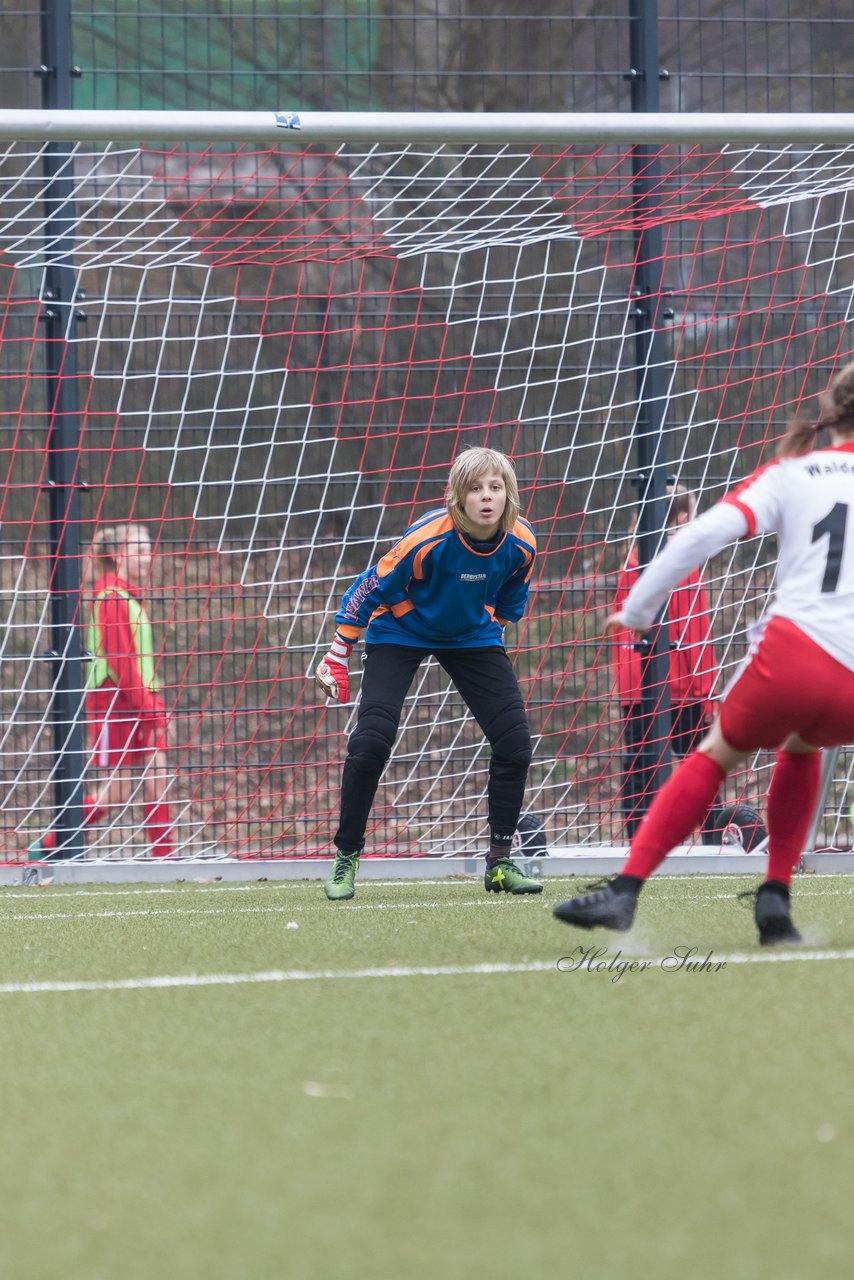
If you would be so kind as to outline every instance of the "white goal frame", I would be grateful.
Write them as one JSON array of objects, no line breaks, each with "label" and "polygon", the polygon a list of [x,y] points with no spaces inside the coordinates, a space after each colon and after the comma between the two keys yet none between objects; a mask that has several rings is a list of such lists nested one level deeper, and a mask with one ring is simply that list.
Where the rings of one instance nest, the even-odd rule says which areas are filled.
[{"label": "white goal frame", "polygon": [[[795,144],[854,147],[854,113],[512,113],[468,114],[461,113],[307,112],[287,110],[263,112],[0,110],[0,140],[48,143],[170,141],[183,143],[350,144],[438,145],[619,143],[631,146],[704,143]],[[49,876],[62,884],[94,880],[163,880],[194,873],[194,863],[112,863],[88,860],[53,864],[49,870],[0,868],[0,884]],[[588,847],[554,848],[546,858],[525,863],[543,875],[596,874],[616,870],[624,858],[625,846]],[[765,863],[764,852],[711,854],[687,848],[673,853],[664,866],[668,874],[759,872]],[[459,871],[475,875],[479,869],[475,858],[463,857],[451,865],[446,858],[385,858],[376,864],[362,863],[365,878],[427,877]],[[326,874],[326,859],[272,860],[259,863],[216,864],[216,871],[226,879],[245,880],[254,876],[292,878]],[[819,853],[805,850],[804,866],[814,871],[854,871],[854,853]],[[810,839],[814,839],[823,803],[833,779],[834,756],[827,754],[824,762],[822,795]],[[210,875],[211,861],[201,860],[196,873]]]}]

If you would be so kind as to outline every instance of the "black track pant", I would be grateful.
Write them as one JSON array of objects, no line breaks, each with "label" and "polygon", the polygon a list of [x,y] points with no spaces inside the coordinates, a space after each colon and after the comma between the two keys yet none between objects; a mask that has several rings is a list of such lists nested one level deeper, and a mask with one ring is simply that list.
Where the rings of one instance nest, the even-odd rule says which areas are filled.
[{"label": "black track pant", "polygon": [[[633,837],[653,798],[653,784],[658,753],[654,744],[647,744],[644,735],[648,723],[639,704],[622,707],[624,721],[623,750],[623,779],[621,791],[621,805],[627,835]],[[674,756],[681,758],[691,753],[705,734],[704,715],[706,708],[704,703],[674,703],[671,708],[671,748]]]},{"label": "black track pant", "polygon": [[394,744],[405,697],[421,662],[432,653],[449,676],[492,747],[488,779],[488,819],[491,833],[507,839],[516,831],[532,754],[531,735],[521,694],[509,657],[502,648],[456,649],[426,649],[390,644],[366,645],[357,724],[350,737],[342,776],[340,822],[333,840],[337,848],[350,852],[362,851],[367,824],[378,784]]}]

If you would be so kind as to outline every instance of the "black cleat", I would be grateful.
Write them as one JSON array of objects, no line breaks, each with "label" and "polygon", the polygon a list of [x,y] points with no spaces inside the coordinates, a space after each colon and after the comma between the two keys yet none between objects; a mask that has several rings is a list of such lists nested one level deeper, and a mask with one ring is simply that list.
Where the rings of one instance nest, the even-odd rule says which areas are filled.
[{"label": "black cleat", "polygon": [[803,941],[802,936],[792,922],[789,909],[790,892],[788,886],[773,880],[762,884],[756,892],[754,914],[759,933],[760,944],[765,946],[774,945],[797,944]]},{"label": "black cleat", "polygon": [[619,875],[594,892],[568,900],[557,905],[553,910],[554,916],[565,923],[588,929],[598,927],[624,932],[630,929],[633,923],[639,894],[644,881],[632,876]]}]

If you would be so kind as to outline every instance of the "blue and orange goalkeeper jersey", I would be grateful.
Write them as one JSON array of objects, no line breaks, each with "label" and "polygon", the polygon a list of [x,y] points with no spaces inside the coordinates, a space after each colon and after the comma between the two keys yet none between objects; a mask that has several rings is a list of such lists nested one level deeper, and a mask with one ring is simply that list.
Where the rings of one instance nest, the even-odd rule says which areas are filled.
[{"label": "blue and orange goalkeeper jersey", "polygon": [[502,647],[502,623],[519,620],[524,613],[536,550],[536,538],[529,523],[522,519],[492,543],[469,544],[454,526],[446,509],[430,512],[411,526],[381,560],[359,576],[346,592],[336,619],[339,635],[354,642],[366,626],[366,643],[390,643],[429,648]]}]

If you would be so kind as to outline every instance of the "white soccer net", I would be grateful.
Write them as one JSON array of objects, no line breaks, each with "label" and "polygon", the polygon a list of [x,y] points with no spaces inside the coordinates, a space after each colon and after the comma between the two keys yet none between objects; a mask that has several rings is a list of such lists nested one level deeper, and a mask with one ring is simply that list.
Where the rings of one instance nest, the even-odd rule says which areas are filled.
[{"label": "white soccer net", "polygon": [[[512,455],[540,549],[528,616],[507,635],[536,738],[527,802],[553,849],[625,842],[627,725],[615,686],[613,645],[602,632],[631,543],[639,491],[636,445],[649,299],[637,295],[639,231],[659,226],[663,241],[664,339],[661,460],[704,509],[770,454],[790,415],[810,403],[842,360],[850,359],[854,228],[854,146],[764,142],[758,145],[665,144],[656,150],[657,181],[639,206],[628,144],[343,145],[304,143],[288,133],[275,145],[74,143],[62,163],[73,184],[72,261],[84,320],[71,322],[66,338],[76,349],[84,544],[98,528],[128,521],[147,525],[157,553],[145,596],[153,619],[159,674],[174,718],[168,789],[181,856],[243,857],[326,854],[336,822],[338,778],[354,708],[323,707],[307,674],[328,640],[342,591],[411,521],[441,503],[447,467],[462,446],[487,443]],[[7,143],[0,172],[4,472],[0,586],[6,623],[2,633],[5,856],[22,851],[51,818],[54,754],[49,686],[51,550],[46,519],[45,347],[41,325],[45,263],[59,252],[40,144]],[[474,853],[484,847],[485,752],[480,734],[441,671],[425,663],[406,703],[400,737],[374,809],[367,850],[377,855]],[[745,654],[747,629],[766,603],[775,548],[758,540],[706,567],[715,693]],[[140,777],[131,799],[89,833],[89,856],[145,857]],[[849,846],[844,755],[819,840]],[[761,803],[768,760],[732,780],[726,800]]]}]

